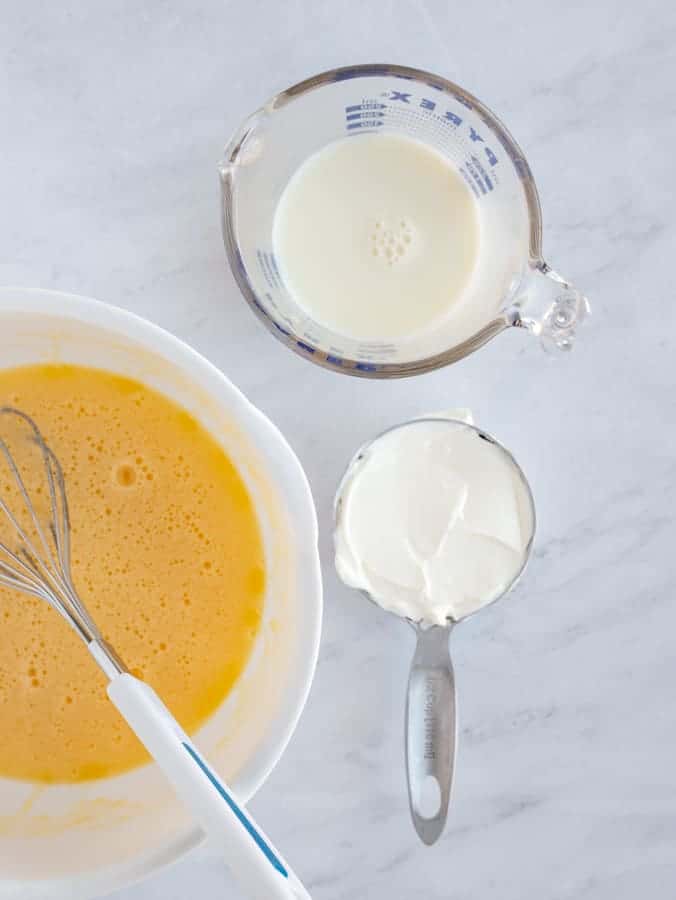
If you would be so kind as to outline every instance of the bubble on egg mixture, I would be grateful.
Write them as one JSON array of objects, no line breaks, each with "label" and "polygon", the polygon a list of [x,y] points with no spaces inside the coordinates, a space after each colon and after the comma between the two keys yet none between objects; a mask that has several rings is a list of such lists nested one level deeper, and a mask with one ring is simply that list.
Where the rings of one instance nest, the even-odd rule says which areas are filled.
[{"label": "bubble on egg mixture", "polygon": [[128,463],[120,463],[115,466],[114,471],[114,477],[117,484],[123,487],[131,487],[137,482],[137,473],[135,467]]}]

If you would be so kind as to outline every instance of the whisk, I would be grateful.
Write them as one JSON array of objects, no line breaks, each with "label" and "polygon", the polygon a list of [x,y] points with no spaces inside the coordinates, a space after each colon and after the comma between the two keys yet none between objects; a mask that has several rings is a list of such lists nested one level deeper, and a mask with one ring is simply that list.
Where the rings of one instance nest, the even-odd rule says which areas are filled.
[{"label": "whisk", "polygon": [[244,891],[253,900],[310,900],[309,894],[273,845],[211,768],[151,687],[131,674],[112,646],[105,640],[77,592],[72,579],[70,559],[70,518],[63,469],[31,417],[16,408],[0,406],[0,584],[48,603],[72,626],[108,679],[107,694],[139,738],[205,832],[216,843]]}]

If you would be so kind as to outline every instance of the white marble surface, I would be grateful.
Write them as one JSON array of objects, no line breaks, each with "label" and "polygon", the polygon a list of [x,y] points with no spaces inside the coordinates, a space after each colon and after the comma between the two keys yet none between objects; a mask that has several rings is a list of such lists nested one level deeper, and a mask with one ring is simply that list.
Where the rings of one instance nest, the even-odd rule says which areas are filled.
[{"label": "white marble surface", "polygon": [[[674,510],[676,506],[673,261],[676,11],[667,0],[571,2],[500,0],[482,5],[423,0],[373,3],[314,0],[239,3],[148,0],[104,4],[0,0],[0,282],[57,288],[105,299],[145,315],[183,337],[220,366],[284,430],[308,471],[318,504],[326,588],[325,636],[315,686],[301,725],[282,762],[252,806],[303,875],[317,900],[406,898],[410,900],[587,900],[668,900],[676,890],[676,804],[674,686],[676,682]],[[227,270],[220,235],[216,163],[227,136],[243,115],[277,89],[332,65],[369,60],[401,61],[447,75],[479,95],[505,119],[529,156],[542,195],[547,258],[591,296],[596,316],[571,357],[548,359],[526,335],[508,334],[454,368],[404,382],[365,383],[314,368],[274,342],[245,307]],[[339,585],[331,567],[329,523],[332,493],[346,460],[360,442],[398,419],[450,405],[471,405],[481,423],[514,450],[532,480],[541,521],[535,558],[517,594],[458,629],[453,644],[462,705],[462,749],[451,820],[443,841],[431,851],[419,845],[409,824],[402,769],[402,707],[412,634]],[[203,848],[147,882],[114,894],[115,900],[164,900],[238,896],[215,854]]]}]

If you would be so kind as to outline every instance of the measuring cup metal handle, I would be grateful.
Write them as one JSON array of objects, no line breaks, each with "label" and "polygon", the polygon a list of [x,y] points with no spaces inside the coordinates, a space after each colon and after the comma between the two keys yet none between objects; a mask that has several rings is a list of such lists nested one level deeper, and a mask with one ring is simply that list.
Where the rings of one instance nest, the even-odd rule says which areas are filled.
[{"label": "measuring cup metal handle", "polygon": [[526,328],[541,339],[546,350],[571,350],[574,343],[579,325],[584,321],[591,311],[588,299],[545,263],[541,261],[530,269],[522,284],[516,302],[508,314],[509,324]]},{"label": "measuring cup metal handle", "polygon": [[426,845],[433,845],[443,832],[447,817],[452,785],[457,738],[456,696],[454,675],[449,648],[450,627],[417,628],[418,639],[409,680],[406,715],[406,760],[409,800],[412,819],[418,835]]}]

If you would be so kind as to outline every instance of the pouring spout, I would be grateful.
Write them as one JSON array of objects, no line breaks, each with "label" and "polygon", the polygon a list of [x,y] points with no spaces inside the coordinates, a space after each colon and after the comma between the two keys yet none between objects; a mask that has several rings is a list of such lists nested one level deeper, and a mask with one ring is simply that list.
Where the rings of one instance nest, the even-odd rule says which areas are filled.
[{"label": "pouring spout", "polygon": [[584,295],[552,269],[543,260],[529,271],[521,286],[518,298],[509,313],[510,324],[528,329],[532,333],[540,338],[545,350],[571,351],[576,338],[578,327],[592,311],[589,302]]}]

